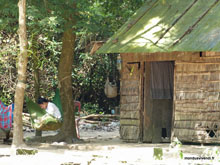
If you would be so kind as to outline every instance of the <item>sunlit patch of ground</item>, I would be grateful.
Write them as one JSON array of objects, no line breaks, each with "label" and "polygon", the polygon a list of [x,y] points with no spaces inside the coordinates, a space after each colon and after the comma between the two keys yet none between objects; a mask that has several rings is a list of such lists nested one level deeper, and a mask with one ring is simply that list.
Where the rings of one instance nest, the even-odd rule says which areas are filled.
[{"label": "sunlit patch of ground", "polygon": [[[106,129],[90,129],[80,128],[80,135],[81,139],[83,139],[85,143],[77,144],[70,144],[62,143],[55,142],[51,144],[45,143],[41,144],[37,143],[27,146],[30,148],[38,149],[38,153],[34,155],[17,155],[17,156],[13,154],[10,145],[0,145],[0,165],[106,165],[137,165],[160,164],[218,164],[219,155],[216,152],[216,150],[220,150],[220,148],[213,146],[189,145],[185,145],[178,147],[171,148],[169,143],[157,144],[135,143],[126,143],[122,141],[119,137],[119,130],[117,125],[113,130],[109,131]],[[157,160],[154,156],[154,148],[162,148],[163,155],[161,160]],[[34,136],[34,132],[25,132],[25,137],[30,136]],[[56,134],[56,132],[44,132],[43,136],[51,134]],[[181,158],[180,151],[183,153]],[[208,158],[212,158],[209,161]]]}]

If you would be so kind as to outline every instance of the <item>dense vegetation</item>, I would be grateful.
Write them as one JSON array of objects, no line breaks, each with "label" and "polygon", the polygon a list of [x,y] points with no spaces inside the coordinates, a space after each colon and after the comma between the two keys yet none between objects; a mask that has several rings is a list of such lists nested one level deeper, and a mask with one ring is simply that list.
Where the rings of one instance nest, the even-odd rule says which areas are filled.
[{"label": "dense vegetation", "polygon": [[[104,112],[108,113],[110,109],[117,105],[119,101],[119,98],[109,99],[104,95],[104,84],[108,75],[111,79],[119,82],[119,76],[116,67],[116,55],[95,54],[91,55],[90,51],[94,41],[105,41],[116,32],[121,25],[142,5],[144,0],[125,0],[121,1],[115,0],[110,1],[106,0],[84,0],[76,1],[76,7],[74,12],[70,4],[75,0],[68,0],[64,1],[56,0],[51,1],[43,0],[28,0],[27,9],[28,51],[29,61],[28,66],[28,70],[26,95],[32,98],[41,95],[50,98],[54,95],[54,90],[58,85],[58,80],[57,75],[59,58],[61,54],[62,34],[65,28],[64,24],[67,14],[73,12],[78,14],[73,15],[78,22],[73,26],[77,37],[74,58],[74,67],[72,74],[73,82],[72,86],[75,99],[81,101],[85,109],[94,112]],[[4,103],[9,104],[13,102],[16,82],[17,79],[16,66],[18,50],[18,37],[17,33],[18,25],[18,17],[17,0],[1,0],[0,3],[0,98]]]}]

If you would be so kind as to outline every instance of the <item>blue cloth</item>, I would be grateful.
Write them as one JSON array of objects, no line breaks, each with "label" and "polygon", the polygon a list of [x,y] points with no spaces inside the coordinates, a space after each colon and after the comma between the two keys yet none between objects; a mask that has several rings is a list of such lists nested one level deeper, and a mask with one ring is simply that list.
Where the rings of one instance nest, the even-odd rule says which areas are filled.
[{"label": "blue cloth", "polygon": [[0,99],[0,128],[5,129],[10,129],[12,127],[13,115],[14,108],[14,104],[12,104],[8,106],[6,106]]}]

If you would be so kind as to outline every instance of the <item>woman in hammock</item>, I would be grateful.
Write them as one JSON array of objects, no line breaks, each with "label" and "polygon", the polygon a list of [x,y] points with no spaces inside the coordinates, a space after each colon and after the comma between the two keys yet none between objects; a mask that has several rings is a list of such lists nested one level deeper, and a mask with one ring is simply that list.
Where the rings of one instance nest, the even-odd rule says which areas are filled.
[{"label": "woman in hammock", "polygon": [[59,110],[57,106],[53,103],[48,101],[47,99],[43,98],[39,98],[38,101],[39,106],[43,109],[45,109],[48,114],[61,121],[62,120],[60,111]]}]

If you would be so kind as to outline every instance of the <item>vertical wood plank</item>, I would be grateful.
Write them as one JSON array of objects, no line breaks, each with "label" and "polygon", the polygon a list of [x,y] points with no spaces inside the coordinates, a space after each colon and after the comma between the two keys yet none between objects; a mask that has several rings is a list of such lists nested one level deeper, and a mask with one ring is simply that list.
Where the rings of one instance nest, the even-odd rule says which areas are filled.
[{"label": "vertical wood plank", "polygon": [[144,119],[143,124],[144,122],[143,135],[143,142],[152,142],[153,127],[152,124],[152,101],[150,95],[150,75],[151,71],[150,62],[146,62],[145,65],[145,82],[144,87],[145,85],[144,92],[145,96],[144,101]]},{"label": "vertical wood plank", "polygon": [[144,79],[145,75],[144,77],[145,63],[143,62],[141,62],[141,73],[140,71],[141,75],[140,73],[141,81],[140,89],[141,93],[140,91],[141,94],[140,99],[141,103],[140,112],[140,141],[143,141],[143,128],[144,112],[144,83],[145,77]]},{"label": "vertical wood plank", "polygon": [[173,85],[174,83],[173,92],[173,108],[172,117],[171,132],[171,143],[174,139],[174,127],[175,115],[175,111],[176,97],[176,75],[175,77],[176,73],[176,60],[174,63],[174,81]]},{"label": "vertical wood plank", "polygon": [[153,102],[152,113],[152,143],[160,143],[161,141],[162,124],[162,116],[163,108],[165,108],[161,106],[163,106],[163,100],[153,99],[152,102]]}]

